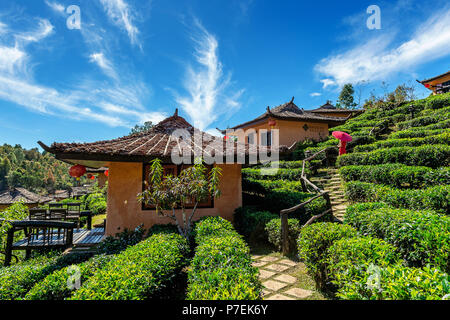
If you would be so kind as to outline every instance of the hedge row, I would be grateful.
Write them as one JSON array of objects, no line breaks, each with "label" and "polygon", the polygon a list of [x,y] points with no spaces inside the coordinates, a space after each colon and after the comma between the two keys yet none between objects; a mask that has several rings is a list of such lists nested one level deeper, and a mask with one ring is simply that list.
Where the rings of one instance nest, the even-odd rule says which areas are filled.
[{"label": "hedge row", "polygon": [[358,165],[370,165],[390,163],[400,163],[408,165],[425,166],[435,168],[450,165],[450,145],[433,145],[431,146],[425,145],[414,148],[406,147],[396,147],[376,150],[369,152],[362,152],[346,154],[339,156],[337,162],[337,166]]},{"label": "hedge row", "polygon": [[450,119],[446,119],[448,120],[445,120],[432,124],[422,127],[416,127],[409,129],[412,130],[431,130],[442,129],[446,129],[450,128]]},{"label": "hedge row", "polygon": [[238,232],[251,241],[257,241],[259,242],[268,240],[268,235],[265,229],[267,223],[273,219],[279,219],[279,216],[269,211],[260,210],[258,207],[252,206],[244,206],[236,209],[234,213],[234,224]]},{"label": "hedge row", "polygon": [[316,223],[302,229],[298,241],[299,256],[304,261],[309,271],[321,287],[337,292],[337,296],[343,299],[399,299],[403,300],[416,299],[443,299],[450,291],[448,284],[449,276],[437,270],[429,268],[419,269],[402,266],[395,247],[380,239],[364,236],[357,236],[357,231],[352,226],[329,223]]},{"label": "hedge row", "polygon": [[440,134],[445,133],[450,133],[450,129],[442,129],[428,130],[424,129],[418,130],[411,130],[410,129],[406,130],[398,131],[393,133],[388,136],[388,140],[393,139],[415,138],[426,137]]},{"label": "hedge row", "polygon": [[300,180],[302,170],[301,168],[291,169],[284,168],[282,169],[273,169],[269,168],[265,169],[243,168],[242,173],[244,178],[256,179],[273,180],[278,180],[282,179],[287,180]]},{"label": "hedge row", "polygon": [[[75,287],[71,288],[68,286],[68,282],[75,269],[71,269],[71,267],[66,267],[50,274],[46,278],[34,285],[32,289],[25,295],[25,300],[63,300],[71,296]],[[95,274],[95,272],[101,268],[114,257],[111,255],[100,255],[92,258],[88,261],[75,266],[78,268],[80,279],[80,284],[82,284]]]},{"label": "hedge row", "polygon": [[447,94],[442,94],[434,96],[432,96],[426,99],[426,103],[425,104],[427,109],[437,109],[446,107],[450,106],[450,93],[445,93]]},{"label": "hedge row", "polygon": [[251,300],[260,299],[262,287],[258,277],[258,272],[257,268],[253,267],[248,246],[232,227],[231,223],[219,217],[210,217],[197,223],[194,230],[197,246],[188,273],[188,282],[187,299],[192,300]]},{"label": "hedge row", "polygon": [[162,233],[160,234],[155,234],[134,246],[129,248],[117,255],[85,282],[79,290],[74,293],[70,299],[75,300],[140,300],[152,297],[157,297],[158,293],[169,285],[180,271],[186,265],[186,256],[189,250],[188,245],[185,239],[179,235],[175,234]]},{"label": "hedge row", "polygon": [[381,201],[386,203],[393,207],[420,210],[433,210],[439,213],[450,215],[450,185],[429,187],[425,189],[414,189],[402,190],[386,186],[357,181],[353,181],[345,184],[345,194],[347,199],[353,202],[374,202]]},{"label": "hedge row", "polygon": [[431,136],[414,138],[392,139],[385,140],[379,141],[375,143],[366,145],[359,145],[354,148],[354,152],[365,152],[372,151],[377,149],[397,147],[413,147],[425,145],[433,145],[437,144],[448,145],[450,144],[450,132]]},{"label": "hedge row", "polygon": [[354,165],[342,167],[339,170],[340,176],[346,181],[359,181],[382,184],[392,186],[399,188],[401,187],[418,188],[434,185],[443,185],[450,184],[450,168],[446,167],[434,169],[422,166],[408,166],[401,164],[393,163],[395,164],[367,165]]},{"label": "hedge row", "polygon": [[399,122],[395,125],[401,130],[402,130],[414,127],[421,127],[433,124],[435,124],[446,119],[448,119],[448,114],[436,113],[431,114],[433,115],[428,115],[422,116],[405,121],[401,122]]},{"label": "hedge row", "polygon": [[394,209],[379,203],[369,203],[367,204],[357,204],[348,207],[344,219],[345,223],[358,229],[361,234],[375,237],[383,239],[396,247],[404,260],[411,266],[418,267],[422,267],[429,264],[446,272],[450,271],[450,218],[426,211],[415,211],[404,209]]},{"label": "hedge row", "polygon": [[92,255],[86,254],[73,254],[61,256],[54,256],[54,254],[49,254],[52,256],[43,255],[9,267],[0,268],[0,300],[15,300],[23,298],[32,287],[37,283],[53,272],[69,265],[78,263],[84,261]]},{"label": "hedge row", "polygon": [[244,178],[242,181],[242,187],[244,191],[256,192],[257,193],[266,194],[276,189],[283,189],[287,191],[298,191],[298,192],[302,191],[301,181],[272,180],[262,180],[250,178]]}]

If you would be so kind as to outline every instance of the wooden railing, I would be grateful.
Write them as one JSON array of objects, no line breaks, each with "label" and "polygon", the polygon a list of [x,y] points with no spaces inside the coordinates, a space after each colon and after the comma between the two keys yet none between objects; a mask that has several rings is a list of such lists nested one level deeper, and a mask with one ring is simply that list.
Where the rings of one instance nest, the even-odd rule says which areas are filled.
[{"label": "wooden railing", "polygon": [[314,216],[309,219],[302,227],[302,228],[312,223],[316,220],[328,214],[332,214],[332,209],[330,197],[328,192],[321,189],[310,181],[308,179],[305,174],[306,162],[310,161],[317,157],[320,153],[326,152],[330,147],[323,149],[309,157],[303,160],[302,167],[301,180],[302,188],[304,192],[308,192],[307,185],[313,188],[318,194],[304,202],[290,208],[284,209],[280,211],[281,223],[282,249],[283,255],[287,255],[289,252],[289,241],[288,236],[289,232],[288,219],[288,214],[304,207],[313,201],[322,197],[326,200],[326,210],[320,214]]}]

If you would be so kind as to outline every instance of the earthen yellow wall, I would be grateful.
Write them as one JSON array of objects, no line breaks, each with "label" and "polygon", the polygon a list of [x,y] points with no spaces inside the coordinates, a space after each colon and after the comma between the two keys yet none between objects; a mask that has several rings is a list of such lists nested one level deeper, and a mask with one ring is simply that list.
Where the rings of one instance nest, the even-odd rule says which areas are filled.
[{"label": "earthen yellow wall", "polygon": [[[108,189],[107,214],[107,222],[106,235],[113,235],[124,230],[126,228],[133,229],[143,223],[146,230],[155,224],[161,224],[172,223],[171,219],[157,215],[154,210],[142,210],[142,206],[137,200],[136,195],[142,191],[143,180],[143,167],[142,163],[133,163],[111,162],[109,166]],[[242,205],[241,164],[235,164],[225,165],[218,165],[222,170],[222,176],[219,187],[221,191],[221,196],[214,200],[214,208],[201,208],[197,209],[194,220],[206,215],[218,215],[232,222],[234,210]]]},{"label": "earthen yellow wall", "polygon": [[[285,145],[290,146],[297,141],[304,141],[305,139],[322,140],[329,135],[328,128],[328,124],[326,123],[307,122],[297,121],[280,120],[276,119],[276,125],[273,129],[279,129],[279,145]],[[254,129],[257,133],[257,139],[256,144],[261,144],[261,140],[260,129],[270,130],[271,128],[268,124],[268,119],[262,123],[249,126],[241,130],[237,130],[234,135],[236,135],[239,142],[246,143],[245,132],[249,132],[248,130]],[[303,127],[306,123],[309,128],[306,132]]]}]

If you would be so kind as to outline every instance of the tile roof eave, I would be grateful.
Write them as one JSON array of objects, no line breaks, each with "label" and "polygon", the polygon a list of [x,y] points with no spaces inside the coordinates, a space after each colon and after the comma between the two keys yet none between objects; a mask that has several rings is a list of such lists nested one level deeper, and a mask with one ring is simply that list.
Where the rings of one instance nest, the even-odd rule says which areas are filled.
[{"label": "tile roof eave", "polygon": [[450,74],[450,70],[440,75],[427,79],[420,81],[419,82],[423,84],[429,82],[433,81],[439,78],[446,76]]}]

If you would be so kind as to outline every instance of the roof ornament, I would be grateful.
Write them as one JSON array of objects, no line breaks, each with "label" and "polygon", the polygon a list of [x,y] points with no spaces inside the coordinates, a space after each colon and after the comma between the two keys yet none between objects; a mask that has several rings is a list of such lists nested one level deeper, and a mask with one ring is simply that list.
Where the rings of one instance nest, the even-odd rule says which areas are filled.
[{"label": "roof ornament", "polygon": [[174,117],[178,117],[178,108],[175,109]]},{"label": "roof ornament", "polygon": [[268,114],[272,114],[272,113],[269,106],[267,106],[267,112]]},{"label": "roof ornament", "polygon": [[293,103],[295,97],[293,96],[290,102],[291,103]]}]

